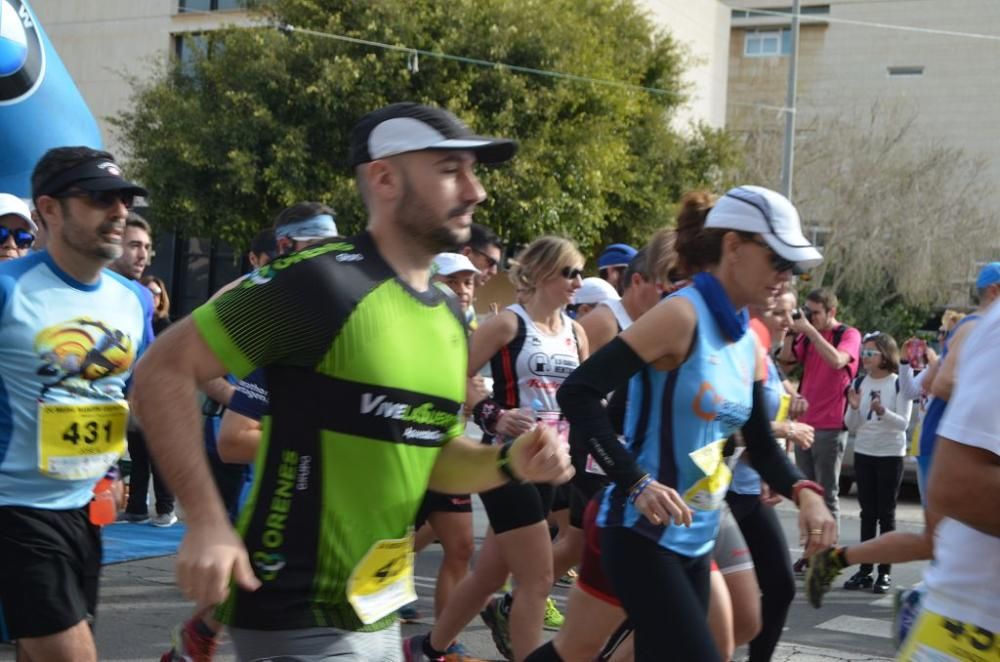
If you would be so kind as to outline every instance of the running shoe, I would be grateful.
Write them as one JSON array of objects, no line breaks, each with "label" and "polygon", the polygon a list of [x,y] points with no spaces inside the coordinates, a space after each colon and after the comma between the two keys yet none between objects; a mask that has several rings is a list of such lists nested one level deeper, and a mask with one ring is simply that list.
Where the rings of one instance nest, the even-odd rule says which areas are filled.
[{"label": "running shoe", "polygon": [[809,564],[808,560],[804,558],[801,558],[793,564],[793,571],[796,576],[804,576],[807,570],[808,564]]},{"label": "running shoe", "polygon": [[212,662],[218,643],[216,637],[210,637],[200,631],[198,627],[200,616],[196,615],[175,628],[172,634],[172,648],[161,656],[160,662]]},{"label": "running shoe", "polygon": [[546,601],[544,620],[544,628],[548,630],[559,630],[565,621],[565,618],[557,608],[553,599],[550,596]]},{"label": "running shoe", "polygon": [[150,517],[148,513],[137,513],[123,512],[117,517],[117,521],[122,522],[138,524],[146,523],[150,521]]},{"label": "running shoe", "polygon": [[151,519],[151,524],[156,527],[165,528],[172,526],[178,522],[178,519],[175,513],[173,511],[166,513],[158,514]]},{"label": "running shoe", "polygon": [[443,658],[444,662],[486,662],[470,655],[465,647],[460,642],[456,641],[449,646],[444,657]]},{"label": "running shoe", "polygon": [[820,608],[824,594],[830,590],[833,580],[838,576],[845,566],[843,555],[834,546],[817,552],[812,558],[808,566],[804,585],[806,594],[810,604],[815,608]]},{"label": "running shoe", "polygon": [[873,587],[873,593],[878,594],[887,594],[891,586],[891,578],[889,574],[879,573]]},{"label": "running shoe", "polygon": [[483,621],[491,631],[493,641],[498,651],[505,659],[510,660],[514,659],[510,638],[509,625],[507,614],[503,611],[503,597],[494,597],[480,614]]},{"label": "running shoe", "polygon": [[420,613],[416,607],[416,603],[411,603],[399,609],[397,613],[401,622],[406,623],[415,623],[420,617]]},{"label": "running shoe", "polygon": [[423,652],[423,641],[427,635],[417,635],[403,640],[403,662],[445,662],[445,657],[430,658]]},{"label": "running shoe", "polygon": [[862,571],[859,571],[846,581],[843,587],[844,589],[849,590],[870,589],[873,585],[873,579],[870,573],[866,573]]},{"label": "running shoe", "polygon": [[570,568],[564,575],[558,579],[556,583],[559,585],[570,587],[575,583],[578,576],[576,569]]}]

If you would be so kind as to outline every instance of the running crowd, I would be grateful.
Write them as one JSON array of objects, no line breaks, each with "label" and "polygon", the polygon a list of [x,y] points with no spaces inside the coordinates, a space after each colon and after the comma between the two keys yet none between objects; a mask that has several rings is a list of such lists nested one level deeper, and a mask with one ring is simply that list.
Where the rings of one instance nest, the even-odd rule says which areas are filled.
[{"label": "running crowd", "polygon": [[[373,111],[355,125],[348,150],[369,224],[359,236],[339,236],[334,209],[311,201],[289,206],[250,246],[251,273],[228,285],[189,316],[170,325],[166,285],[143,274],[151,258],[152,228],[130,208],[145,189],[125,179],[111,154],[82,147],[53,148],[38,161],[31,179],[33,210],[17,197],[0,193],[0,636],[16,642],[19,661],[96,661],[95,640],[102,525],[114,521],[119,459],[128,448],[131,480],[123,521],[171,526],[178,499],[188,528],[177,558],[177,584],[195,606],[161,660],[211,660],[225,628],[241,660],[470,660],[458,638],[477,615],[485,622],[501,655],[510,660],[732,660],[737,646],[749,645],[749,660],[771,660],[802,572],[808,599],[817,608],[842,571],[857,565],[843,589],[889,592],[892,563],[933,558],[900,631],[900,660],[998,660],[1000,653],[1000,409],[992,405],[1000,363],[1000,261],[983,266],[976,283],[980,308],[943,326],[939,352],[920,339],[861,332],[838,321],[836,295],[820,287],[798,302],[795,278],[822,263],[789,199],[758,185],[683,196],[675,223],[654,233],[642,249],[613,243],[598,258],[599,277],[584,278],[585,257],[567,237],[540,236],[508,260],[517,303],[478,319],[472,306],[478,291],[506,265],[499,235],[471,220],[486,193],[474,171],[515,158],[516,142],[477,135],[445,109],[401,102]],[[403,640],[399,623],[412,610],[414,554],[437,540],[443,548],[430,633]],[[916,452],[927,526],[921,535],[893,531],[904,456]],[[861,544],[839,547],[839,469],[850,436],[861,512]],[[804,558],[793,562],[774,506],[785,498],[797,507]],[[483,502],[491,525],[474,561],[473,493]],[[565,615],[549,599],[557,579],[571,584]],[[152,476],[156,514],[146,505]],[[559,631],[546,643],[542,627]]]}]

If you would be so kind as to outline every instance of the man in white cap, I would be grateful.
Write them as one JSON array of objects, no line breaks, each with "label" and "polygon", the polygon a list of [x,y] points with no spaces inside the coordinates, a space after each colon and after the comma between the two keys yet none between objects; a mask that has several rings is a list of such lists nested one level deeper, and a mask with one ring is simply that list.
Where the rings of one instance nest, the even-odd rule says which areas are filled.
[{"label": "man in white cap", "polygon": [[37,226],[31,216],[30,210],[26,203],[18,197],[8,193],[0,193],[0,262],[25,256],[34,243],[38,230]]},{"label": "man in white cap", "polygon": [[459,253],[449,253],[438,253],[432,264],[432,272],[434,276],[434,281],[446,287],[445,292],[449,294],[454,294],[471,329],[475,328],[475,313],[472,306],[477,277],[480,272],[466,255]]},{"label": "man in white cap", "polygon": [[615,288],[607,281],[598,277],[590,277],[583,279],[581,287],[575,292],[572,304],[567,307],[567,312],[575,319],[579,320],[596,308],[599,304],[615,301],[619,301],[621,297]]}]

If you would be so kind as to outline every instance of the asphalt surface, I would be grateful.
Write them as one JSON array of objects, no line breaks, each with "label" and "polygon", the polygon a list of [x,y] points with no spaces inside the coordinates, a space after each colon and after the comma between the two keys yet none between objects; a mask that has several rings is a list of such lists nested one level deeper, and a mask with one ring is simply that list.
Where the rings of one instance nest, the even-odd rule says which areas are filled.
[{"label": "asphalt surface", "polygon": [[[101,660],[155,661],[170,646],[170,629],[189,615],[191,606],[174,587],[172,556],[107,565],[103,573],[96,639]],[[781,646],[774,659],[783,662],[815,662],[831,660],[884,660],[893,658],[893,648],[889,632],[892,615],[892,596],[879,596],[866,592],[850,592],[835,588],[827,597],[821,610],[813,610],[799,593],[792,607]],[[416,569],[419,612],[427,616],[416,624],[403,626],[404,636],[427,631],[433,622],[432,595],[441,548],[433,545],[418,556]],[[464,631],[461,639],[472,654],[487,660],[501,659],[493,646],[489,632],[477,617]],[[858,539],[857,502],[852,496],[842,500],[842,540],[849,543]],[[897,513],[900,528],[917,531],[923,527],[919,502],[903,501]],[[914,563],[894,567],[894,586],[909,586],[919,581],[925,563]],[[798,535],[794,508],[786,504],[778,508],[794,556],[797,550]],[[475,533],[480,540],[486,528],[485,513],[475,499]],[[216,659],[225,662],[235,659],[231,646],[224,640]],[[0,645],[0,661],[14,660],[13,648]],[[553,592],[557,604],[564,605],[567,589],[557,586]]]}]

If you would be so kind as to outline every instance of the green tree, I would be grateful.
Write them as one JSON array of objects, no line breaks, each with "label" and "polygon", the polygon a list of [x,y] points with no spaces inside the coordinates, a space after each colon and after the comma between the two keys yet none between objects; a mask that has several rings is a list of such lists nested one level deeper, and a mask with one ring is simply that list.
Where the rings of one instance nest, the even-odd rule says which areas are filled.
[{"label": "green tree", "polygon": [[[725,134],[702,126],[683,134],[671,129],[669,121],[685,98],[681,78],[686,56],[673,39],[657,30],[630,0],[258,0],[250,4],[263,18],[261,27],[223,30],[206,35],[205,47],[183,62],[171,62],[151,79],[134,81],[134,105],[114,121],[131,154],[130,168],[149,187],[160,224],[187,234],[216,236],[241,246],[282,207],[303,200],[321,200],[335,206],[343,233],[362,229],[365,217],[346,163],[349,128],[367,111],[395,101],[410,100],[447,106],[480,133],[515,137],[522,145],[513,163],[480,172],[489,197],[476,216],[514,245],[545,232],[573,236],[587,254],[612,241],[643,242],[653,228],[672,222],[673,203],[686,188],[713,186],[734,161],[734,145]],[[324,37],[311,31],[508,64],[665,90],[662,94],[521,72],[505,66],[484,67],[451,59],[414,55]]]}]

